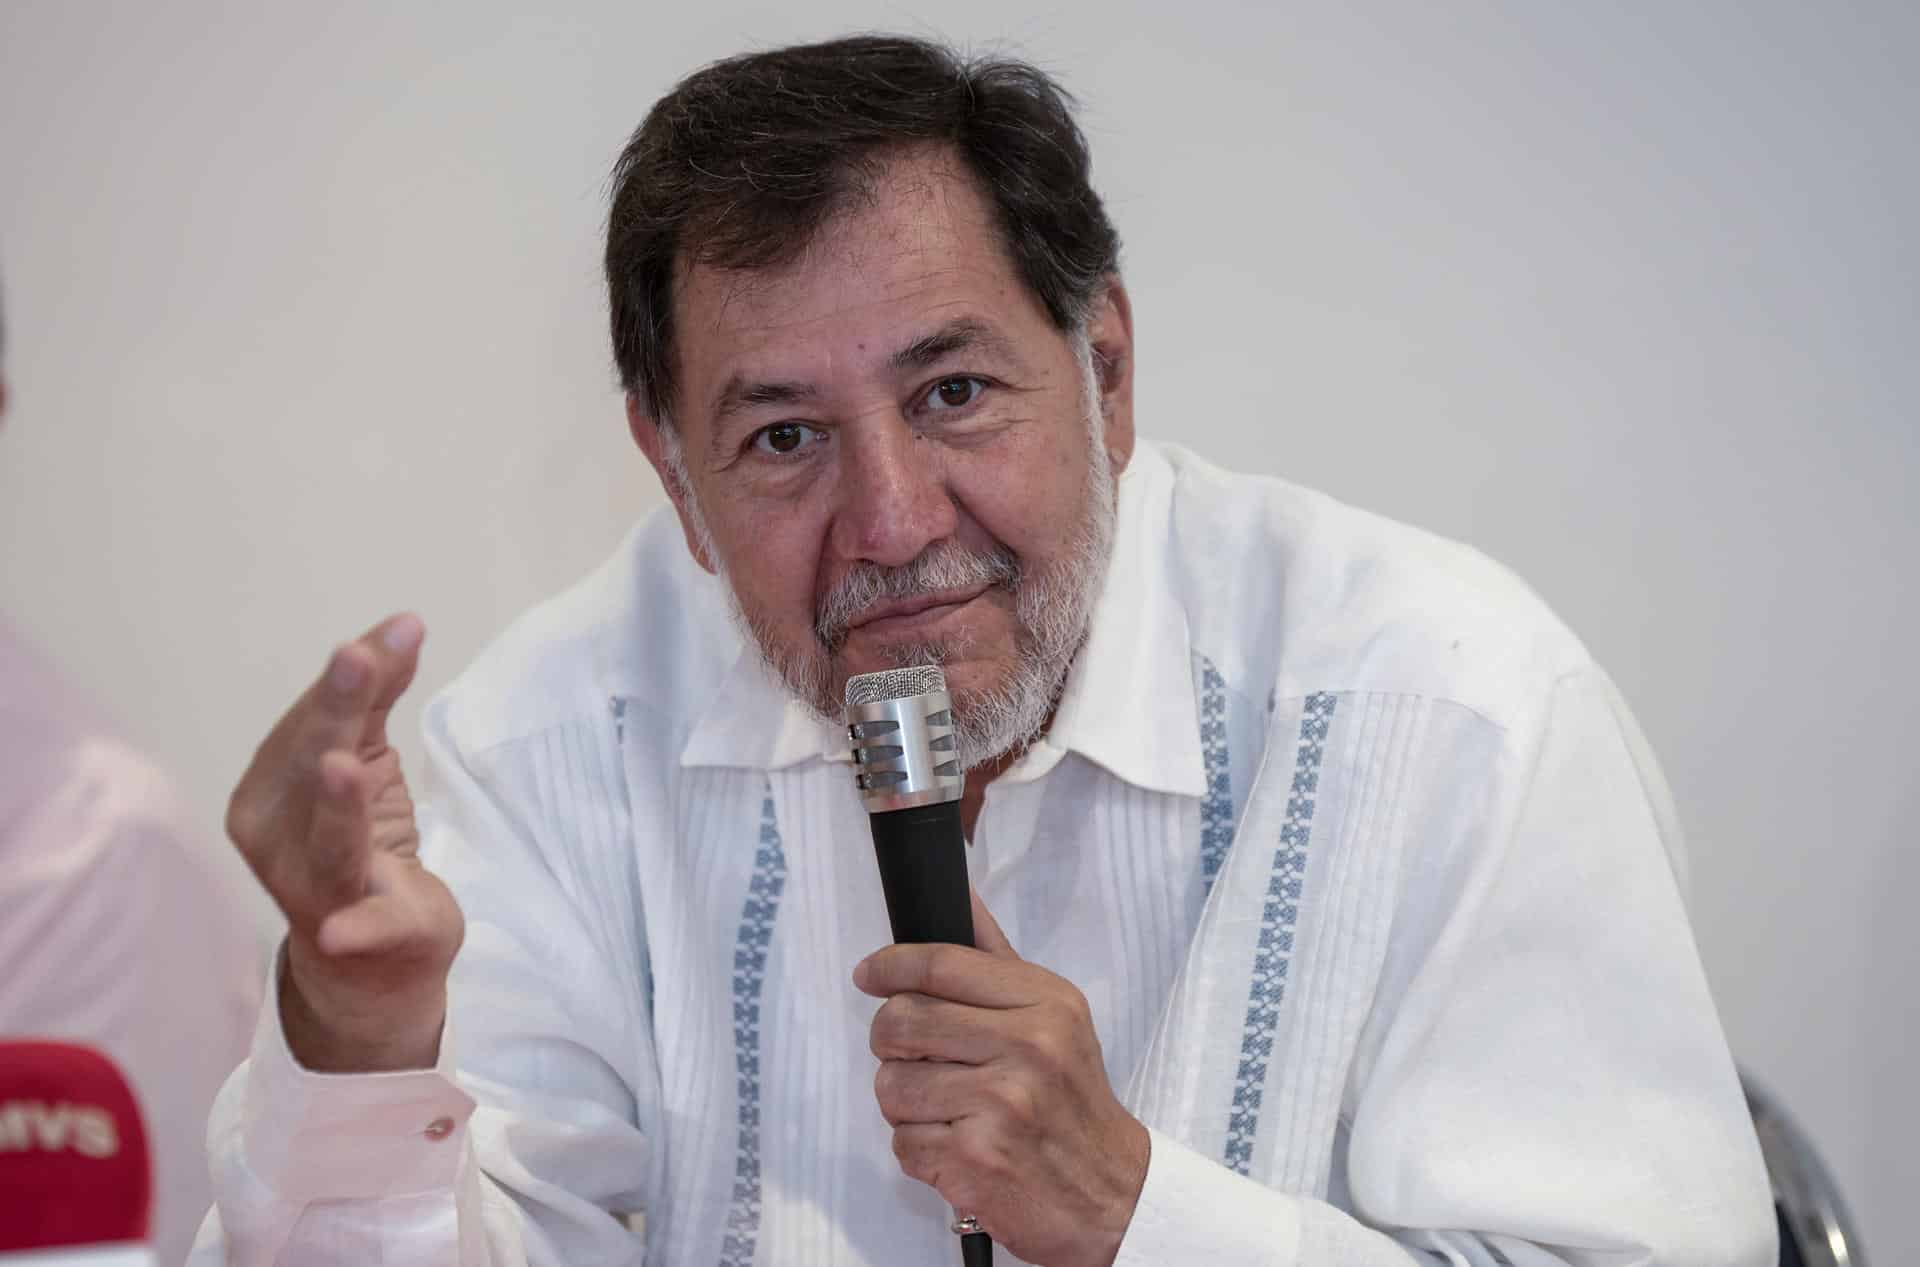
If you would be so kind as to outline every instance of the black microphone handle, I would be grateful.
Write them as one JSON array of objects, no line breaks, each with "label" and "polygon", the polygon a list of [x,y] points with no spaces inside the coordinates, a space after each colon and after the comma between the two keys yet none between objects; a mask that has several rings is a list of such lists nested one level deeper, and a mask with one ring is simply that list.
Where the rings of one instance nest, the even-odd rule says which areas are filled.
[{"label": "black microphone handle", "polygon": [[[971,947],[975,945],[965,844],[958,799],[935,804],[870,814],[870,821],[880,876],[895,942],[905,943],[945,942]],[[969,1232],[961,1237],[963,1267],[992,1267],[992,1241],[982,1232]]]},{"label": "black microphone handle", "polygon": [[965,841],[961,825],[959,800],[870,814],[878,867],[895,941],[910,943],[943,942],[973,947],[974,941]]}]

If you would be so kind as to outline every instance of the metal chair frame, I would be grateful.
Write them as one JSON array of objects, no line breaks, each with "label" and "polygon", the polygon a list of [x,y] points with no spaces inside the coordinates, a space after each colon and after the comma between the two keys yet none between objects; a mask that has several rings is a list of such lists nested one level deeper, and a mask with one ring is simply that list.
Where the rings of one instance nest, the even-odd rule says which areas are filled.
[{"label": "metal chair frame", "polygon": [[[1867,1262],[1851,1217],[1837,1187],[1807,1135],[1775,1099],[1743,1075],[1742,1083],[1785,1236],[1790,1235],[1804,1267],[1867,1267]],[[1782,1246],[1782,1263],[1793,1261]]]}]

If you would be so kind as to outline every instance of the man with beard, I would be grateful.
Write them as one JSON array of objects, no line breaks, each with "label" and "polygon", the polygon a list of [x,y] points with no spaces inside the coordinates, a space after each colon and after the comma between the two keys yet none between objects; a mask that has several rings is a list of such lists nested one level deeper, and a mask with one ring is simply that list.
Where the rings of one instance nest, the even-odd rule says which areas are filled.
[{"label": "man with beard", "polygon": [[[417,663],[424,628],[403,614],[344,646],[266,740],[232,798],[229,831],[291,923],[268,1018],[211,1124],[220,1208],[202,1233],[207,1262],[888,1264],[952,1262],[949,1208],[977,1221],[1016,1263],[1761,1263],[1770,1254],[1768,1192],[1677,892],[1674,821],[1637,731],[1585,650],[1514,580],[1469,552],[1277,482],[1239,477],[1134,437],[1132,313],[1082,141],[1058,88],[1031,67],[877,37],[753,54],[698,71],[653,109],[619,161],[606,252],[613,334],[633,434],[672,498],[597,575],[521,620],[427,711],[437,799],[416,816],[382,726]],[[849,675],[931,659],[955,696],[980,947],[892,946],[837,712]]]}]

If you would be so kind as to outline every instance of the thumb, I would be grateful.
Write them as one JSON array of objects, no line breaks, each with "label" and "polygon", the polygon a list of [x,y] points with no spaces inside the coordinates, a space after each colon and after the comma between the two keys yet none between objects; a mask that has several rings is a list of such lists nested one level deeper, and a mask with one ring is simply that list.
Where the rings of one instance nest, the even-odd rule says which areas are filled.
[{"label": "thumb", "polygon": [[998,957],[1017,960],[1021,958],[1015,950],[1001,928],[976,891],[969,884],[975,944],[976,948]]},{"label": "thumb", "polygon": [[425,958],[443,954],[450,960],[463,932],[463,921],[441,882],[414,859],[380,851],[371,857],[372,881],[365,896],[332,912],[316,931],[315,944],[326,956],[341,957],[410,951]]}]

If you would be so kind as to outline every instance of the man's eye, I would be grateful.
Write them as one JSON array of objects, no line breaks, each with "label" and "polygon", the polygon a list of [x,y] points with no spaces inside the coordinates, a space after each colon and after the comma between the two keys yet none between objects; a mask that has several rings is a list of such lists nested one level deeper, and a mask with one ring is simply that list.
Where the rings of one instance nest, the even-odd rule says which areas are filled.
[{"label": "man's eye", "polygon": [[943,379],[933,385],[925,399],[926,406],[935,410],[946,410],[962,408],[974,402],[985,388],[985,382],[979,378],[962,376]]},{"label": "man's eye", "polygon": [[819,434],[816,429],[801,423],[788,422],[768,426],[755,433],[752,442],[753,446],[763,452],[775,455],[786,455],[794,452]]}]

